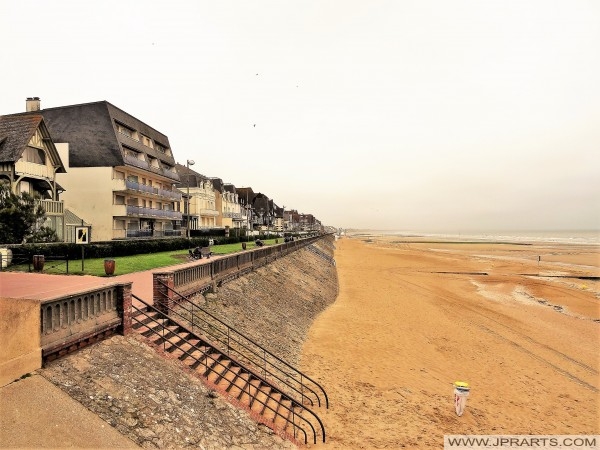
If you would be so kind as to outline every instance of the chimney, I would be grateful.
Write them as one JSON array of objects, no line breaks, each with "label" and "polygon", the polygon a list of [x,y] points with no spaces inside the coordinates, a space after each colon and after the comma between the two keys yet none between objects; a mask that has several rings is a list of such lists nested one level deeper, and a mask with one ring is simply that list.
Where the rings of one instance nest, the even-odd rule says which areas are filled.
[{"label": "chimney", "polygon": [[28,97],[26,101],[26,111],[28,112],[35,111],[39,111],[40,109],[40,98],[38,97]]}]

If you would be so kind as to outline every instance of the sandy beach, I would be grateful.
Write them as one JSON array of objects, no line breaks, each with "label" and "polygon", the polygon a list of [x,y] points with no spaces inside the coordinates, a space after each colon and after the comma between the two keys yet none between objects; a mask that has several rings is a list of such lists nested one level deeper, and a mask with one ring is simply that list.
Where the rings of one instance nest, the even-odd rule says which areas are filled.
[{"label": "sandy beach", "polygon": [[[444,434],[600,434],[600,378],[599,374],[600,318],[600,258],[597,246],[547,244],[517,245],[511,244],[428,242],[414,238],[351,236],[338,240],[335,251],[340,287],[337,301],[318,317],[311,328],[302,352],[302,367],[321,381],[329,393],[330,409],[322,414],[328,434],[326,445],[316,446],[330,449],[421,448],[443,448]],[[459,418],[454,411],[452,382],[467,381],[472,388],[464,414]]]}]

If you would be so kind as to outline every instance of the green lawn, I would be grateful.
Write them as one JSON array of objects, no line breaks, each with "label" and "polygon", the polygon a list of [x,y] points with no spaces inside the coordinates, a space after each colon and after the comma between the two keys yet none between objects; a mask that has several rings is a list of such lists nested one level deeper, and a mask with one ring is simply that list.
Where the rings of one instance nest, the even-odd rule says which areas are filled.
[{"label": "green lawn", "polygon": [[[111,258],[115,260],[115,271],[114,275],[123,275],[129,273],[154,269],[188,262],[188,250],[171,251]],[[104,258],[92,258],[83,260],[83,271],[82,269],[82,260],[69,260],[68,265],[68,273],[71,275],[83,275],[106,276],[104,268]],[[46,260],[44,267],[43,272],[50,274],[66,274],[67,270],[66,261],[60,261]],[[215,245],[211,247],[213,253],[219,255],[234,253],[242,250],[242,242],[233,244]],[[13,265],[7,270],[14,271],[28,271],[28,265]],[[265,245],[271,245],[275,243],[275,239],[264,240]],[[247,249],[255,248],[255,242],[251,241],[247,243]]]}]

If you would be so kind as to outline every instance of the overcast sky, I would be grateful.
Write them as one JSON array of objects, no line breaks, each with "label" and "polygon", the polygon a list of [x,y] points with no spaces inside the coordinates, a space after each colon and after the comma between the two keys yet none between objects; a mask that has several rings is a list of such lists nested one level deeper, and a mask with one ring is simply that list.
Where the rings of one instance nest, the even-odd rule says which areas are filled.
[{"label": "overcast sky", "polygon": [[271,196],[278,205],[316,215],[324,224],[341,227],[456,232],[488,230],[599,229],[600,221],[600,1],[556,0],[414,1],[341,0],[269,1],[63,1],[0,0],[0,44],[1,52],[0,115],[24,111],[26,97],[40,96],[43,108],[106,100],[168,136],[176,161],[196,160],[195,171]]}]

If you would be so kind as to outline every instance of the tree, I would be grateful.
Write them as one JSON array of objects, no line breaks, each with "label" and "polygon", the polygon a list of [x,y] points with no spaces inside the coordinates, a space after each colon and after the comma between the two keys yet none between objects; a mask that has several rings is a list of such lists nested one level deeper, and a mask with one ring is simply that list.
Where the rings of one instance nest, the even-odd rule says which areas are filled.
[{"label": "tree", "polygon": [[34,240],[38,241],[52,241],[56,240],[56,235],[51,229],[48,233],[48,228],[41,226],[45,220],[45,211],[41,205],[35,201],[34,197],[27,193],[22,193],[20,196],[13,193],[8,185],[4,183],[0,183],[0,243],[23,243]]}]

